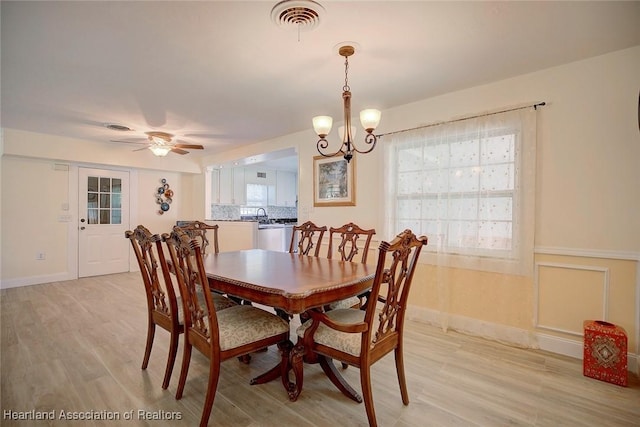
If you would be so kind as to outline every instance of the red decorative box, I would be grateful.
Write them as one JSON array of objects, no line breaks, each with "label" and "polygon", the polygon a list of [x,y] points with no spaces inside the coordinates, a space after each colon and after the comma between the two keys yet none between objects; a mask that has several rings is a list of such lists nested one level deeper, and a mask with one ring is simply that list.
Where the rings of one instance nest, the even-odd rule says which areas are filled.
[{"label": "red decorative box", "polygon": [[588,320],[583,323],[584,329],[584,345],[583,374],[586,376],[618,385],[627,387],[627,335],[623,328],[604,321],[592,320]]}]

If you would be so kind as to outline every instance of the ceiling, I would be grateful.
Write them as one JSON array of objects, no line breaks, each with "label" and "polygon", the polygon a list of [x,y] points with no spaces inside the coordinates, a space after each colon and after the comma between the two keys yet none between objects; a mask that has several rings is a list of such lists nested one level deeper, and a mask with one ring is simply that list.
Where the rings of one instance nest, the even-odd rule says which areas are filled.
[{"label": "ceiling", "polygon": [[[188,156],[211,155],[224,150],[312,128],[311,117],[325,113],[339,120],[342,115],[341,93],[344,82],[344,62],[335,47],[345,41],[356,41],[357,52],[348,60],[353,111],[368,107],[382,110],[442,94],[570,62],[640,44],[640,1],[534,2],[320,1],[325,10],[318,27],[308,32],[282,29],[272,22],[270,13],[277,1],[161,1],[18,2],[1,1],[1,87],[2,127],[77,138],[93,143],[144,136],[145,131],[166,131],[189,143],[202,144],[206,148]],[[120,132],[105,128],[105,122],[129,126],[134,131]],[[380,130],[385,130],[383,114]]]}]

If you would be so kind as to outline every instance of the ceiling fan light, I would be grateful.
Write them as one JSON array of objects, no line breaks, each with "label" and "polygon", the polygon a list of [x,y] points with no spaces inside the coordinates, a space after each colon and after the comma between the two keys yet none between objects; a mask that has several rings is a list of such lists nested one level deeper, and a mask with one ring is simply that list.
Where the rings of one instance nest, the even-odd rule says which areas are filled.
[{"label": "ceiling fan light", "polygon": [[170,147],[162,146],[150,146],[149,148],[155,156],[163,157],[167,155],[171,149]]},{"label": "ceiling fan light", "polygon": [[378,125],[380,121],[381,117],[381,111],[374,109],[365,109],[360,112],[360,117],[361,123],[365,130],[369,133],[373,132]]},{"label": "ceiling fan light", "polygon": [[321,138],[326,137],[330,132],[332,127],[332,123],[333,119],[329,116],[317,116],[312,119],[314,129],[317,135]]}]

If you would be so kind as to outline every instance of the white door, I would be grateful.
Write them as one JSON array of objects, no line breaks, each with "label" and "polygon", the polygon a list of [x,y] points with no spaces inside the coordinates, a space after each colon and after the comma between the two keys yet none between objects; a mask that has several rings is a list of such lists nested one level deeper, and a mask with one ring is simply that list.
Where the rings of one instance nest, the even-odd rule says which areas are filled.
[{"label": "white door", "polygon": [[78,277],[85,277],[129,271],[129,242],[124,235],[125,231],[129,229],[129,172],[84,168],[79,168],[79,238]]}]

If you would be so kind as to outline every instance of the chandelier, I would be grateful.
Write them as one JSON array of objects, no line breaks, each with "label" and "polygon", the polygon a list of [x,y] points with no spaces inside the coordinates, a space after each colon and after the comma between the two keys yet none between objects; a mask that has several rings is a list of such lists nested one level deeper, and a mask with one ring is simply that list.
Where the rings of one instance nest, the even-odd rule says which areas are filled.
[{"label": "chandelier", "polygon": [[325,157],[332,157],[342,153],[345,160],[349,162],[353,157],[354,152],[364,154],[372,151],[375,147],[378,138],[372,133],[378,125],[381,117],[381,111],[373,109],[366,109],[360,112],[360,117],[361,123],[366,132],[365,139],[368,148],[359,149],[354,145],[353,138],[355,135],[355,130],[351,124],[351,95],[350,88],[348,84],[348,57],[353,55],[355,51],[354,47],[346,45],[339,48],[339,54],[345,58],[345,81],[342,95],[344,106],[344,130],[342,133],[342,145],[335,153],[327,153],[328,143],[326,139],[332,128],[333,120],[331,116],[317,116],[312,119],[315,132],[320,138],[317,143],[317,149],[320,154]]}]

